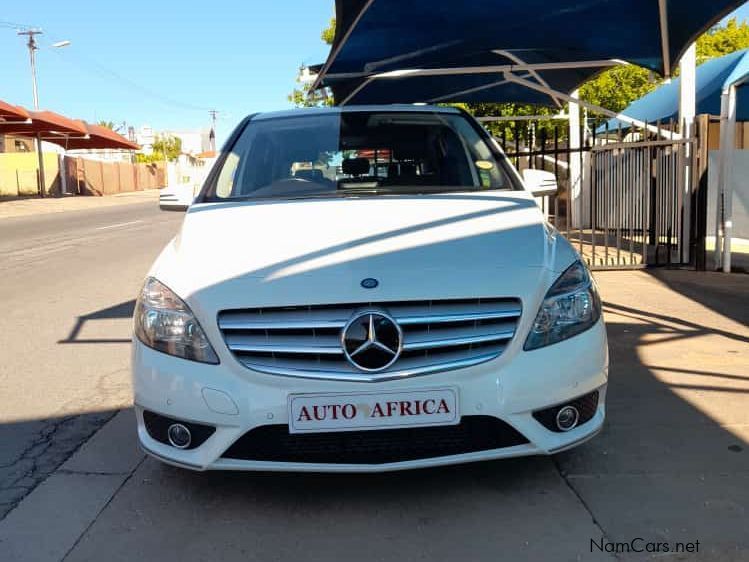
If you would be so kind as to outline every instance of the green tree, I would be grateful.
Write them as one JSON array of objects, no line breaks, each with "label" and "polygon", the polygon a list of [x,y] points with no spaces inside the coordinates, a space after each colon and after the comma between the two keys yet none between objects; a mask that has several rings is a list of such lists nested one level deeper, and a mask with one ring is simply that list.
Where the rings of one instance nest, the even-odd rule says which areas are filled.
[{"label": "green tree", "polygon": [[698,39],[697,44],[697,62],[699,64],[709,59],[718,57],[744,49],[749,48],[749,25],[746,21],[738,22],[735,17],[726,22],[725,26],[716,26]]},{"label": "green tree", "polygon": [[[607,70],[583,85],[580,90],[580,95],[583,100],[614,111],[621,111],[633,102],[656,88],[662,81],[650,71],[633,65],[624,65]],[[696,46],[698,64],[740,50],[749,48],[749,24],[744,21],[739,23],[735,17],[724,24],[716,26],[697,39]]]},{"label": "green tree", "polygon": [[[301,81],[306,67],[302,66],[296,78],[297,86],[288,96],[288,100],[298,107],[311,107],[325,105],[332,106],[334,102],[332,96],[327,92],[315,92],[310,95],[311,83]],[[322,41],[329,45],[332,45],[335,34],[336,18],[331,18],[329,25],[321,33],[321,37]]]},{"label": "green tree", "polygon": [[181,138],[170,135],[157,135],[153,145],[153,149],[151,154],[136,153],[136,162],[143,163],[163,162],[166,159],[170,161],[176,161],[181,153],[182,145]]},{"label": "green tree", "polygon": [[613,111],[620,112],[634,101],[652,91],[657,87],[659,80],[653,72],[638,66],[629,64],[612,68],[601,73],[593,79],[585,83],[580,89],[580,98],[590,103]]},{"label": "green tree", "polygon": [[100,126],[107,128],[113,131],[117,130],[116,129],[116,126],[114,122],[111,121],[101,120],[96,123]]},{"label": "green tree", "polygon": [[336,25],[336,19],[334,16],[330,21],[328,27],[323,30],[321,34],[321,38],[327,45],[332,45],[335,37]]}]

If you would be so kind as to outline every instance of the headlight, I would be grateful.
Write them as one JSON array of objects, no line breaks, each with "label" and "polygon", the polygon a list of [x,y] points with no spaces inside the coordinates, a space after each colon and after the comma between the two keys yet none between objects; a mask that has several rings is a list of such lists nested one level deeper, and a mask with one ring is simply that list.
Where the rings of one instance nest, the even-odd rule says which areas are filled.
[{"label": "headlight", "polygon": [[219,361],[197,320],[187,305],[172,291],[154,278],[148,278],[142,289],[135,308],[134,319],[135,334],[140,341],[149,347],[168,354],[186,359],[205,363],[218,364]]},{"label": "headlight", "polygon": [[582,262],[577,261],[560,276],[547,293],[541,306],[524,346],[525,351],[541,348],[570,338],[592,327],[599,320],[601,313],[601,304],[599,295],[587,269]]}]

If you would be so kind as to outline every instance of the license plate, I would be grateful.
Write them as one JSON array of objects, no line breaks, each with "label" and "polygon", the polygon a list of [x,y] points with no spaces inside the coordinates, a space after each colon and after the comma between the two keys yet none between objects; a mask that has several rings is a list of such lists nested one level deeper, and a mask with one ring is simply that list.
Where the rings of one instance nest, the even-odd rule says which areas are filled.
[{"label": "license plate", "polygon": [[303,433],[364,430],[459,424],[460,419],[458,411],[456,390],[449,388],[411,391],[354,393],[297,394],[288,396],[289,433]]}]

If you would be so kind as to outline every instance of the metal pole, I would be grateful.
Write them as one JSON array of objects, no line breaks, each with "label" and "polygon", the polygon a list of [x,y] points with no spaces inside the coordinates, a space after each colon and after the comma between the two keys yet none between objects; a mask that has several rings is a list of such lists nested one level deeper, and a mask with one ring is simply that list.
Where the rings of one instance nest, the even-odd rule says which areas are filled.
[{"label": "metal pole", "polygon": [[[693,43],[681,58],[680,65],[681,70],[680,87],[680,113],[679,122],[681,129],[680,133],[684,139],[694,140],[694,122],[696,114],[696,44]],[[694,149],[692,143],[687,143],[684,147],[684,164],[683,170],[684,178],[682,196],[682,234],[680,242],[681,258],[681,263],[689,263],[691,258],[691,207],[693,187],[692,182],[692,155]]]},{"label": "metal pole", "polygon": [[731,273],[732,206],[733,192],[733,175],[735,144],[736,120],[736,85],[731,85],[728,90],[727,109],[726,152],[724,163],[723,184],[723,252],[722,267],[724,273]]},{"label": "metal pole", "polygon": [[33,35],[43,33],[40,31],[34,31],[33,30],[26,32],[20,32],[29,34],[27,46],[29,50],[32,79],[33,105],[35,110],[39,109],[38,91],[35,58],[35,52],[38,48],[35,39]]},{"label": "metal pole", "polygon": [[[571,101],[568,108],[569,118],[569,136],[568,147],[570,151],[569,162],[569,184],[568,199],[567,203],[570,209],[571,226],[578,227],[582,227],[582,159],[578,157],[577,152],[581,151],[580,116],[580,109],[578,104]],[[573,98],[578,98],[578,91],[572,93]]]},{"label": "metal pole", "polygon": [[[38,111],[39,106],[35,58],[35,51],[38,50],[37,44],[35,39],[35,35],[42,34],[41,30],[30,29],[26,31],[19,31],[17,35],[28,35],[28,41],[27,46],[29,50],[30,63],[32,79],[32,88],[34,109]],[[46,183],[44,167],[42,141],[41,134],[37,132],[36,139],[36,148],[38,157],[39,175],[39,193],[41,198],[45,198],[45,193]]]},{"label": "metal pole", "polygon": [[721,269],[722,252],[721,247],[723,212],[724,188],[725,181],[724,177],[725,173],[727,152],[727,143],[726,139],[728,127],[728,94],[725,90],[721,96],[720,137],[720,149],[718,153],[717,180],[714,235],[714,265],[715,269]]}]

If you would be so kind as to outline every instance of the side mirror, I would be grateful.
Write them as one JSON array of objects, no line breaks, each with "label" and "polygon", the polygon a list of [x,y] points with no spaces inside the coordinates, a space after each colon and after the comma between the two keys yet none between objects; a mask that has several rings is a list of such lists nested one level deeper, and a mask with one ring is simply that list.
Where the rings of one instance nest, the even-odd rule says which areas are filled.
[{"label": "side mirror", "polygon": [[528,190],[536,197],[541,197],[555,195],[558,190],[558,186],[556,177],[553,173],[544,170],[526,169],[523,173],[524,182]]}]

